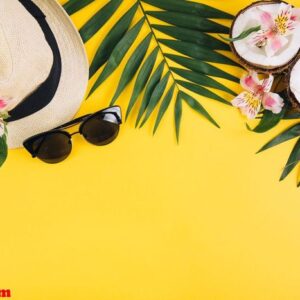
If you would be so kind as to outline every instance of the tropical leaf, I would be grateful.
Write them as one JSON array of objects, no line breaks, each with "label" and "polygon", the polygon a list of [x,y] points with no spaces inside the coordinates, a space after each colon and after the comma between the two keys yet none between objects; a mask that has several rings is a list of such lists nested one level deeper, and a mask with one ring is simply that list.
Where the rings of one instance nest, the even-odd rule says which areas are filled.
[{"label": "tropical leaf", "polygon": [[231,42],[238,41],[244,39],[250,35],[251,34],[260,30],[261,30],[261,26],[256,26],[244,31],[238,36],[234,38],[227,38],[220,36],[224,41],[227,41]]},{"label": "tropical leaf", "polygon": [[192,30],[190,29],[173,26],[157,25],[154,24],[152,27],[157,30],[169,36],[182,41],[194,43],[202,46],[206,46],[206,48],[214,50],[225,50],[229,51],[230,49],[229,45],[217,39],[212,36],[202,32],[198,30]]},{"label": "tropical leaf", "polygon": [[170,75],[170,72],[168,72],[157,85],[154,90],[152,94],[149,102],[146,109],[146,113],[144,118],[140,126],[141,127],[144,125],[149,118],[151,114],[155,108],[163,94],[165,89],[167,85],[168,80]]},{"label": "tropical leaf", "polygon": [[96,13],[80,30],[79,32],[83,40],[83,42],[87,42],[93,35],[97,33],[116,11],[122,2],[122,0],[111,0],[111,1]]},{"label": "tropical leaf", "polygon": [[150,79],[149,79],[144,95],[139,111],[136,122],[136,127],[137,127],[143,115],[146,110],[151,98],[151,96],[154,91],[156,87],[159,83],[161,79],[165,65],[165,63],[166,62],[162,61],[154,72]]},{"label": "tropical leaf", "polygon": [[181,121],[182,117],[182,100],[181,95],[182,94],[178,93],[175,104],[174,115],[175,120],[175,124],[176,136],[177,142],[179,142],[180,128]]},{"label": "tropical leaf", "polygon": [[247,123],[247,128],[251,131],[258,133],[263,133],[268,131],[275,127],[283,118],[286,112],[286,109],[282,109],[282,110],[279,114],[275,114],[270,111],[266,110],[264,111],[263,116],[259,124],[253,129],[252,130],[248,124]]},{"label": "tropical leaf", "polygon": [[[280,178],[280,181],[284,180],[292,171],[298,164],[300,160],[300,124],[296,124],[283,132],[277,136],[261,148],[258,152],[259,153],[268,149],[298,137],[298,140],[291,153],[284,169]],[[300,182],[298,182],[297,186],[300,187]]]},{"label": "tropical leaf", "polygon": [[184,55],[204,61],[209,62],[225,64],[235,66],[239,66],[236,62],[225,56],[217,52],[213,51],[209,49],[205,46],[202,46],[191,43],[181,41],[177,40],[159,39],[158,41],[163,44],[172,49]]},{"label": "tropical leaf", "polygon": [[0,138],[0,168],[6,160],[8,155],[8,149],[6,141],[6,136],[5,134],[1,137]]},{"label": "tropical leaf", "polygon": [[159,47],[156,47],[148,57],[141,68],[137,77],[137,78],[133,91],[133,93],[129,102],[129,103],[126,114],[126,119],[127,119],[140,94],[146,85],[152,71],[159,51]]},{"label": "tropical leaf", "polygon": [[207,5],[189,1],[175,0],[168,0],[164,1],[158,0],[143,0],[143,2],[150,4],[158,8],[169,11],[172,11],[197,15],[204,18],[227,19],[231,19],[235,18],[232,15]]},{"label": "tropical leaf", "polygon": [[[194,110],[203,116],[214,125],[219,126],[201,104],[188,93],[192,92],[226,104],[237,94],[217,79],[222,78],[234,82],[239,82],[238,78],[211,63],[235,66],[240,65],[223,53],[229,49],[228,44],[211,34],[229,34],[229,28],[213,20],[226,19],[232,20],[233,16],[216,8],[204,4],[183,0],[138,0],[133,2],[131,7],[117,18],[115,12],[126,2],[118,0],[111,0],[92,16],[83,26],[80,31],[84,41],[87,41],[100,31],[105,23],[112,18],[116,18],[116,22],[108,32],[99,46],[90,66],[90,76],[94,76],[103,65],[104,67],[96,79],[90,91],[90,95],[96,91],[107,78],[120,66],[128,52],[132,53],[127,60],[111,102],[115,103],[130,82],[134,81],[134,88],[128,103],[126,114],[126,120],[133,112],[133,108],[139,103],[136,120],[136,126],[143,126],[154,114],[155,109],[158,108],[153,133],[157,130],[165,114],[174,99],[175,108],[175,124],[177,139],[179,139],[179,129],[182,112],[182,101]],[[75,12],[93,2],[88,0],[71,0],[64,6],[69,13]],[[227,93],[222,97],[209,89],[211,88]],[[168,23],[164,25],[157,24],[157,20]],[[146,2],[148,11],[144,6]],[[223,50],[222,54],[217,51]]]},{"label": "tropical leaf", "polygon": [[218,23],[212,21],[208,19],[199,17],[198,15],[187,14],[183,13],[164,11],[146,11],[147,15],[176,26],[191,29],[198,30],[203,32],[216,33],[229,33],[229,28]]},{"label": "tropical leaf", "polygon": [[300,160],[300,140],[299,138],[291,153],[286,165],[280,178],[280,181],[284,180],[298,164]]},{"label": "tropical leaf", "polygon": [[108,34],[100,46],[92,62],[90,69],[90,76],[93,76],[98,70],[101,66],[105,64],[111,55],[114,49],[120,40],[126,33],[130,26],[130,25],[138,7],[137,3],[131,7],[115,25]]},{"label": "tropical leaf", "polygon": [[300,119],[300,113],[298,112],[296,112],[291,110],[287,110],[283,118],[285,120],[291,120]]},{"label": "tropical leaf", "polygon": [[139,45],[129,59],[127,63],[123,73],[119,84],[115,94],[111,102],[111,105],[114,105],[115,102],[118,98],[121,93],[136,73],[139,68],[139,67],[145,56],[150,43],[152,37],[150,33]]},{"label": "tropical leaf", "polygon": [[73,14],[80,10],[89,4],[95,1],[96,0],[71,0],[65,4],[64,7],[64,8],[68,14],[72,15]]},{"label": "tropical leaf", "polygon": [[300,136],[300,124],[296,124],[283,132],[269,142],[260,149],[257,153],[259,153],[285,142]]},{"label": "tropical leaf", "polygon": [[125,54],[126,54],[130,47],[132,43],[136,38],[140,31],[144,22],[144,18],[142,18],[133,28],[129,30],[126,34],[116,46],[111,55],[103,71],[98,78],[94,84],[90,92],[91,95],[108,77],[109,77],[120,64]]},{"label": "tropical leaf", "polygon": [[225,72],[207,63],[200,60],[190,58],[171,54],[165,54],[166,57],[178,64],[197,73],[208,75],[216,77],[222,78],[239,83],[240,79],[231,75],[231,74]]},{"label": "tropical leaf", "polygon": [[174,83],[169,90],[163,100],[160,107],[157,118],[155,124],[153,132],[154,135],[162,119],[170,104],[174,93],[175,87],[175,83]]},{"label": "tropical leaf", "polygon": [[230,103],[223,98],[207,89],[199,85],[191,83],[186,81],[178,80],[178,84],[187,89],[202,96],[216,100],[222,103],[227,105],[231,105]]},{"label": "tropical leaf", "polygon": [[188,94],[183,92],[180,92],[183,100],[193,109],[201,115],[203,116],[214,125],[219,128],[221,127],[217,124],[217,123],[210,115],[205,109],[198,101]]},{"label": "tropical leaf", "polygon": [[202,85],[207,87],[216,88],[216,89],[224,91],[234,96],[238,95],[235,92],[228,88],[224,85],[209,77],[205,75],[193,72],[194,71],[179,69],[181,68],[171,68],[171,72],[172,71],[185,79],[197,84]]}]

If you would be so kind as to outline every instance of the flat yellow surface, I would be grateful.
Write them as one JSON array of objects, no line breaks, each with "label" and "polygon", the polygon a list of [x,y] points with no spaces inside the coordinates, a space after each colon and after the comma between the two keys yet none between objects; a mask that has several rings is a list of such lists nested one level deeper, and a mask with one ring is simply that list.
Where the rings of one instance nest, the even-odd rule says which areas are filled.
[{"label": "flat yellow surface", "polygon": [[[123,126],[119,137],[113,144],[99,149],[86,143],[78,135],[74,139],[74,149],[70,158],[62,164],[48,165],[33,159],[23,150],[10,151],[8,163],[1,169],[0,256],[0,288],[12,289],[13,299],[24,300],[85,300],[89,299],[114,300],[276,300],[300,300],[300,191],[295,188],[296,172],[281,184],[278,179],[294,142],[290,142],[260,155],[254,154],[266,141],[294,122],[285,121],[269,133],[261,135],[251,133],[245,129],[245,122],[236,109],[199,97],[200,101],[213,115],[223,128],[217,129],[184,105],[180,146],[175,143],[172,106],[169,110],[156,136],[152,137],[151,131],[153,120],[141,130],[134,129],[134,116]],[[79,115],[105,107],[110,101],[120,75],[119,69],[82,107]],[[235,13],[251,2],[244,0],[232,1],[206,0],[209,4]],[[108,1],[98,1],[73,17],[78,28],[99,8]],[[87,44],[89,59],[93,57],[97,46],[116,19],[108,23],[95,38]],[[134,86],[130,85],[122,95],[119,103],[125,108]],[[134,1],[125,0],[117,16],[121,15]],[[292,3],[300,6],[300,0]]]}]

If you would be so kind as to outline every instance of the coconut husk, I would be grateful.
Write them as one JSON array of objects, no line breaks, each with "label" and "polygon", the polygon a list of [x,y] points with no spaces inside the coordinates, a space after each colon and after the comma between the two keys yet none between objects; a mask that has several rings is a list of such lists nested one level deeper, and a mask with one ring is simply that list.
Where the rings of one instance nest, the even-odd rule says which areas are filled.
[{"label": "coconut husk", "polygon": [[286,92],[287,98],[291,105],[293,111],[300,112],[300,99],[298,99],[292,91],[290,86],[291,74],[294,67],[298,61],[299,57],[298,58],[291,66],[290,66],[286,75],[285,78],[286,83],[287,87]]},{"label": "coconut husk", "polygon": [[[237,51],[235,47],[233,42],[231,42],[230,45],[232,52],[235,54],[239,61],[241,65],[248,69],[254,70],[255,71],[259,73],[268,74],[279,74],[285,71],[297,60],[299,53],[299,52],[287,63],[284,65],[277,67],[272,67],[268,68],[264,66],[258,64],[254,64],[244,59]],[[239,16],[249,9],[253,7],[264,5],[273,4],[286,3],[288,2],[276,0],[265,0],[263,1],[258,1],[253,3],[242,10],[237,14],[232,24],[230,31],[230,38],[233,38],[233,29],[235,22]]]}]

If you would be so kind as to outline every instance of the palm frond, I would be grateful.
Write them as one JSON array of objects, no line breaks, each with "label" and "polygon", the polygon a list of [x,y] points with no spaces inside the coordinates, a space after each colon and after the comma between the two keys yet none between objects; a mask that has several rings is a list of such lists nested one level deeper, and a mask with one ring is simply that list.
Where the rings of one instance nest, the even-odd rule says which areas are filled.
[{"label": "palm frond", "polygon": [[[207,98],[226,104],[236,93],[218,80],[220,78],[234,82],[239,82],[238,78],[214,65],[214,63],[239,67],[238,63],[224,54],[230,49],[228,45],[214,34],[229,34],[229,28],[219,23],[216,19],[233,19],[232,15],[205,4],[182,0],[136,0],[117,21],[104,38],[98,49],[90,67],[90,76],[93,76],[103,67],[90,91],[90,95],[96,91],[106,79],[110,77],[120,65],[127,53],[132,52],[126,63],[116,90],[110,103],[115,103],[128,84],[135,79],[132,95],[128,102],[126,118],[133,112],[133,108],[140,102],[136,118],[136,126],[143,126],[154,113],[156,109],[158,110],[153,131],[156,132],[165,114],[174,100],[174,112],[176,135],[179,138],[183,102],[217,127],[220,127],[205,109],[189,92],[195,93]],[[123,1],[117,0],[112,0],[92,16],[79,31],[85,42],[94,36],[111,17],[116,18],[116,13]],[[90,4],[93,0],[70,0],[65,6],[68,13],[72,14]],[[138,12],[142,17],[134,24]],[[144,29],[147,25],[148,34],[143,36]],[[136,47],[132,49],[137,39],[141,40]],[[150,45],[157,45],[150,51]],[[144,96],[138,101],[142,92]],[[155,10],[146,9],[152,6]],[[214,91],[219,90],[222,95]],[[165,38],[160,38],[162,33]]]},{"label": "palm frond", "polygon": [[6,134],[4,134],[4,135],[0,137],[0,168],[3,165],[7,158],[8,154],[8,148],[6,138]]},{"label": "palm frond", "polygon": [[[298,164],[300,161],[300,124],[296,124],[275,137],[261,148],[257,153],[259,153],[276,146],[286,142],[293,139],[298,138],[298,140],[292,151],[284,169],[280,178],[280,181],[284,180],[292,171]],[[300,187],[300,183],[298,183],[298,187]]]}]

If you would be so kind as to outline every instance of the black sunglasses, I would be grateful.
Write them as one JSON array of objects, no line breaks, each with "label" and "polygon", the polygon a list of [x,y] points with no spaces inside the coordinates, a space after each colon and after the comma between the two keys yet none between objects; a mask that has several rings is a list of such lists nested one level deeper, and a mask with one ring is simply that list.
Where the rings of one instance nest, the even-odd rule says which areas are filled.
[{"label": "black sunglasses", "polygon": [[[101,146],[106,145],[115,140],[118,135],[121,122],[122,124],[121,110],[119,106],[114,106],[102,110],[95,113],[86,115],[73,120],[49,131],[38,134],[25,140],[23,144],[26,150],[31,154],[34,159],[36,157],[45,162],[52,164],[58,163],[66,159],[70,155],[72,148],[72,136],[76,134],[80,134],[90,143],[97,146]],[[81,123],[79,131],[71,134],[63,129],[66,129]]]}]

